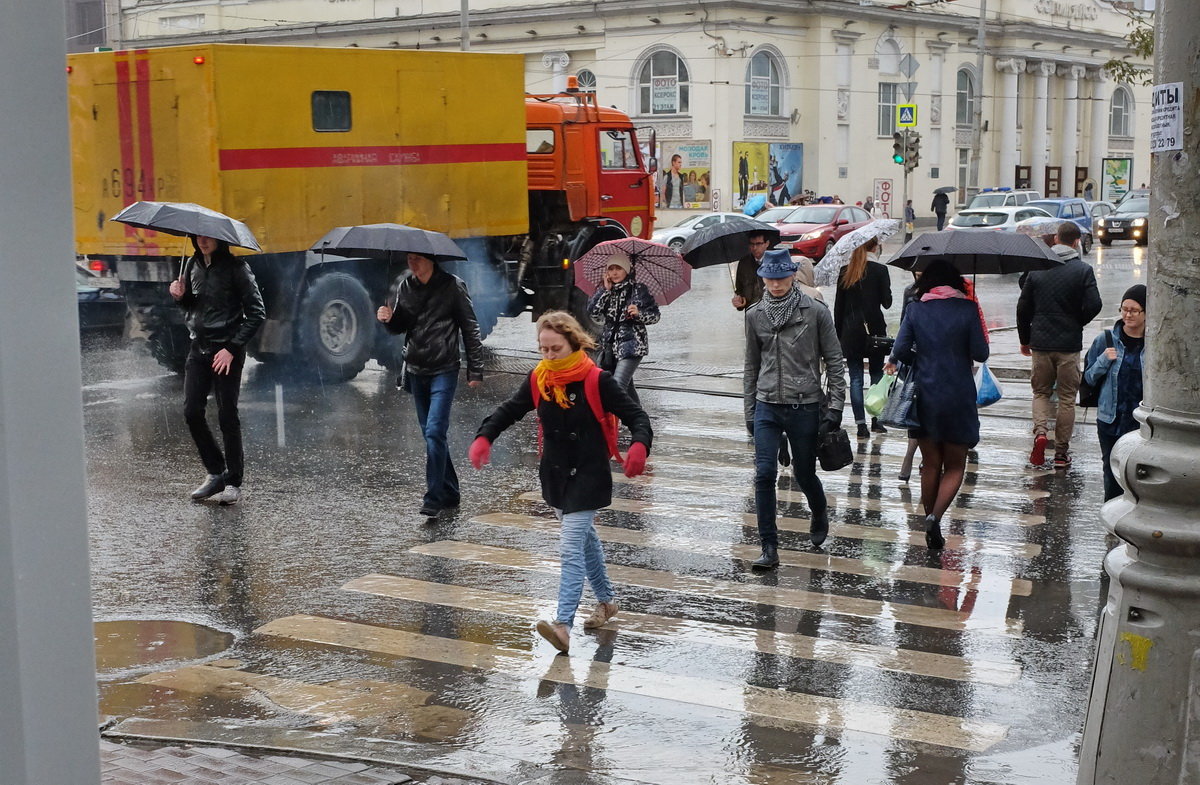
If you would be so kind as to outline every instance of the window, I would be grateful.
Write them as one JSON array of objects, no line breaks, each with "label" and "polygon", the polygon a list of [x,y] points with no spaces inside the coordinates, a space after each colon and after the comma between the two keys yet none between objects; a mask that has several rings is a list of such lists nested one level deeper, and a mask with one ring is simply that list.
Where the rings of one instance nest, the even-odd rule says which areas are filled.
[{"label": "window", "polygon": [[752,58],[748,68],[745,92],[745,106],[744,110],[746,115],[759,115],[778,116],[782,114],[781,102],[782,90],[781,70],[775,57],[767,51],[756,53]]},{"label": "window", "polygon": [[597,78],[593,71],[589,69],[581,69],[576,76],[579,89],[584,92],[595,92],[597,87]]},{"label": "window", "polygon": [[526,138],[526,150],[528,154],[546,154],[553,153],[555,148],[555,142],[554,131],[551,129],[527,129]]},{"label": "window", "polygon": [[314,91],[311,98],[312,120],[313,130],[320,132],[345,132],[351,129],[351,105],[349,92],[343,91]]},{"label": "window", "polygon": [[689,77],[687,68],[683,60],[670,51],[661,50],[653,53],[640,69],[638,81],[639,93],[638,111],[643,114],[686,114],[689,110]]},{"label": "window", "polygon": [[1109,136],[1132,137],[1132,121],[1133,103],[1130,91],[1125,86],[1118,86],[1114,92],[1111,102],[1109,124]]},{"label": "window", "polygon": [[964,68],[957,71],[956,100],[956,124],[961,126],[974,124],[976,93],[974,78],[971,72]]},{"label": "window", "polygon": [[601,168],[607,170],[639,170],[636,154],[636,147],[630,130],[611,129],[599,131]]},{"label": "window", "polygon": [[881,137],[890,137],[896,129],[895,120],[897,101],[897,83],[879,82],[878,87],[878,122],[877,135]]}]

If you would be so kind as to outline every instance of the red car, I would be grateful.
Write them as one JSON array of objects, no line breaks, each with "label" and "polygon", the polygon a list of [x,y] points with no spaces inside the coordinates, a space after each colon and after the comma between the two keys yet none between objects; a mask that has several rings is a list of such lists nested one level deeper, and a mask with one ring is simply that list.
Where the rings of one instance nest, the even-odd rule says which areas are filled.
[{"label": "red car", "polygon": [[873,220],[868,212],[858,206],[830,204],[818,204],[798,207],[788,215],[773,222],[781,231],[779,247],[789,248],[791,253],[807,256],[815,261],[821,259],[843,235]]}]

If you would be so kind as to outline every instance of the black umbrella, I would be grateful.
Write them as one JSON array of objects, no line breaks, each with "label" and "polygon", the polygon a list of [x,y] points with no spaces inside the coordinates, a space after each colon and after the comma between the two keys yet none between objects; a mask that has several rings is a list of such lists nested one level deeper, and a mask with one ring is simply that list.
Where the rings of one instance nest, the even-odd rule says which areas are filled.
[{"label": "black umbrella", "polygon": [[339,227],[331,230],[311,248],[315,251],[331,253],[339,256],[389,259],[398,254],[417,253],[439,261],[466,260],[468,255],[447,235],[437,232],[404,225],[389,223]]},{"label": "black umbrella", "polygon": [[907,244],[888,264],[910,270],[923,270],[932,260],[943,259],[952,262],[962,275],[987,274],[1004,274],[1046,269],[1062,264],[1062,260],[1045,243],[1023,234],[991,230],[954,230],[922,234]]},{"label": "black umbrella", "polygon": [[934,190],[934,194],[947,194],[955,192],[958,190],[957,186],[951,186],[943,186],[938,188]]},{"label": "black umbrella", "polygon": [[768,224],[748,218],[732,217],[725,221],[711,225],[697,231],[685,242],[680,252],[691,267],[698,269],[719,264],[727,264],[737,260],[749,252],[749,235],[760,233],[766,235],[769,244],[773,245],[780,240],[780,230]]},{"label": "black umbrella", "polygon": [[249,228],[242,222],[198,204],[190,203],[138,201],[126,207],[110,220],[117,222],[178,236],[206,236],[254,251],[262,250]]}]

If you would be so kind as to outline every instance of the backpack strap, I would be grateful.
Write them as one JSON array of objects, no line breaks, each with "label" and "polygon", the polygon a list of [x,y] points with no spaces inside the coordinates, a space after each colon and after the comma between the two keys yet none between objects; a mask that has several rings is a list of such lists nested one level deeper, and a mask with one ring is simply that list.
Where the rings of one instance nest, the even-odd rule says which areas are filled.
[{"label": "backpack strap", "polygon": [[[618,422],[617,417],[604,411],[599,389],[600,367],[593,367],[584,379],[584,396],[595,418],[599,424],[607,445],[610,456],[620,464],[625,463],[618,447]],[[535,415],[541,398],[534,373],[530,372],[530,387]],[[538,423],[538,439],[539,457],[542,453],[543,437],[542,424],[539,416]]]}]

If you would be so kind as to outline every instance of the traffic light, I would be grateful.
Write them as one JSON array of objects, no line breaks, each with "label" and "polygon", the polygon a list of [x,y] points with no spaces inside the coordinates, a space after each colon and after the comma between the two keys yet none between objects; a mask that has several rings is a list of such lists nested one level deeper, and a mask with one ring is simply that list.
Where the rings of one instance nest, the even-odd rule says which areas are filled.
[{"label": "traffic light", "polygon": [[920,158],[920,136],[919,132],[911,131],[908,136],[905,162],[905,171],[907,173],[918,167]]},{"label": "traffic light", "polygon": [[903,132],[897,131],[893,133],[893,150],[892,159],[894,163],[902,165],[906,162],[905,136]]}]

